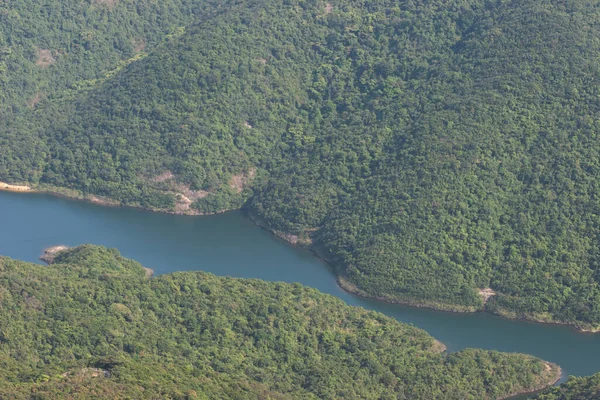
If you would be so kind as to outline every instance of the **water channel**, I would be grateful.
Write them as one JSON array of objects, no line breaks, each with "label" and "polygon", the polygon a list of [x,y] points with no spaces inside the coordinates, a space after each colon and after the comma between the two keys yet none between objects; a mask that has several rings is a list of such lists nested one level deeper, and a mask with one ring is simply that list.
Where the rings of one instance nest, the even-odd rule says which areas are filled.
[{"label": "water channel", "polygon": [[400,321],[413,324],[423,329],[447,345],[449,352],[469,347],[528,353],[562,366],[565,375],[590,375],[600,370],[600,334],[582,334],[568,327],[503,319],[486,313],[460,314],[434,311],[389,304],[361,298],[347,293],[338,286],[331,268],[308,251],[293,247],[252,223],[242,212],[231,212],[215,216],[195,217],[161,214],[132,209],[109,207],[42,194],[0,192],[0,254],[17,259],[40,263],[38,258],[44,248],[59,244],[71,246],[88,243],[117,248],[124,256],[136,260],[160,274],[190,270],[204,270],[218,275],[288,282],[299,282],[340,298],[349,304],[379,311]]}]

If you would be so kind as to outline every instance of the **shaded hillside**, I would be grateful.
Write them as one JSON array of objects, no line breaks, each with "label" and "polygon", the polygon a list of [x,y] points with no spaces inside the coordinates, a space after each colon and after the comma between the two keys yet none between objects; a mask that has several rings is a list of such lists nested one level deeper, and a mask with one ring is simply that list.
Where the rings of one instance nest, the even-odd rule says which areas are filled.
[{"label": "shaded hillside", "polygon": [[346,287],[368,296],[447,309],[471,311],[485,307],[478,290],[490,287],[497,293],[487,302],[487,309],[508,316],[570,323],[582,328],[596,328],[600,322],[599,259],[600,198],[597,178],[600,159],[597,137],[599,58],[598,4],[590,1],[472,1],[392,2],[256,0],[223,7],[187,26],[185,31],[73,98],[45,102],[5,130],[3,146],[9,150],[0,156],[0,179],[75,189],[84,193],[109,197],[124,204],[189,213],[217,212],[246,205],[255,216],[271,229],[314,242],[337,267]]},{"label": "shaded hillside", "polygon": [[76,0],[67,2],[56,0],[20,0],[0,3],[0,114],[4,118],[17,116],[48,98],[54,98],[67,92],[92,86],[108,72],[120,66],[133,57],[141,55],[154,48],[169,35],[177,35],[178,29],[218,11],[220,5],[206,0],[150,0],[140,1],[116,0]]},{"label": "shaded hillside", "polygon": [[377,313],[346,305],[340,300],[300,285],[216,277],[205,273],[184,272],[148,279],[139,263],[122,258],[117,251],[86,245],[59,253],[49,267],[0,258],[0,359],[3,367],[0,371],[0,398],[124,397],[135,398],[274,398],[334,398],[361,399],[422,398],[467,399],[496,398],[550,383],[557,377],[558,368],[531,356],[470,349],[451,354],[442,353],[443,347],[424,332]]}]

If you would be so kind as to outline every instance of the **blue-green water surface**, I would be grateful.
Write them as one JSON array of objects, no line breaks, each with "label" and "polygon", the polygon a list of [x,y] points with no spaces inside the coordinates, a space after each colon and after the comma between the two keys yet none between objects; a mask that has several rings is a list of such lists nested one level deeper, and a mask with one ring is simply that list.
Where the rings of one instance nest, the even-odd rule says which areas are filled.
[{"label": "blue-green water surface", "polygon": [[562,367],[565,375],[589,375],[600,371],[600,334],[582,334],[568,327],[509,320],[485,313],[461,314],[434,311],[389,304],[357,297],[347,293],[338,286],[330,267],[307,251],[291,246],[255,225],[239,211],[212,216],[196,217],[170,215],[123,208],[108,207],[41,194],[0,192],[0,254],[27,261],[36,262],[43,249],[52,245],[62,244],[70,246],[89,243],[117,248],[125,257],[131,258],[154,270],[156,274],[190,270],[205,270],[217,275],[301,283],[341,298],[349,304],[379,311],[400,321],[410,323],[425,330],[447,345],[449,352],[469,347],[528,353],[558,364]]}]

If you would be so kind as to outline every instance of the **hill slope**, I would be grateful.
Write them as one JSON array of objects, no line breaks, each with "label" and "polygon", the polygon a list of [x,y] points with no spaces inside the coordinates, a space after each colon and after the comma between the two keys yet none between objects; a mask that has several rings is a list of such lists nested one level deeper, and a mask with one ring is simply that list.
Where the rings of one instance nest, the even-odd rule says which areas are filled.
[{"label": "hill slope", "polygon": [[351,398],[361,399],[402,398],[445,399],[496,398],[552,383],[559,370],[531,356],[470,349],[451,354],[442,353],[442,346],[423,331],[376,313],[345,305],[341,300],[298,285],[217,277],[204,273],[177,273],[149,279],[139,264],[121,257],[116,250],[86,245],[59,253],[49,268],[0,257],[0,361],[4,367],[0,373],[0,397],[19,398],[111,397],[148,398]]},{"label": "hill slope", "polygon": [[497,292],[485,307],[507,316],[570,323],[589,330],[600,325],[599,255],[600,200],[597,176],[600,160],[597,138],[599,51],[598,5],[592,1],[572,0],[559,4],[546,0],[495,2],[476,0],[418,2],[298,1],[259,0],[228,5],[191,25],[183,33],[72,98],[41,102],[36,109],[8,123],[1,145],[9,150],[0,156],[0,180],[73,188],[87,195],[107,196],[124,204],[189,213],[217,212],[246,205],[255,217],[271,229],[303,242],[313,241],[336,266],[348,288],[372,297],[455,310],[478,310],[485,306],[478,290],[490,287]]},{"label": "hill slope", "polygon": [[559,386],[547,389],[534,398],[540,400],[595,400],[600,399],[600,374],[596,374],[589,377],[570,377],[568,381]]}]

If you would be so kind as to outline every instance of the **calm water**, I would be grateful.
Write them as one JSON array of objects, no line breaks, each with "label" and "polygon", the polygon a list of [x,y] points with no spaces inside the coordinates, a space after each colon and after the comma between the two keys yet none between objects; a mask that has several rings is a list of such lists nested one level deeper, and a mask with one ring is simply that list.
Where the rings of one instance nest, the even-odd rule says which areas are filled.
[{"label": "calm water", "polygon": [[40,194],[27,194],[0,192],[0,254],[36,263],[43,249],[52,245],[63,244],[71,246],[88,243],[118,248],[124,256],[135,259],[159,274],[187,270],[203,270],[219,275],[301,283],[339,297],[349,304],[379,311],[400,321],[410,323],[424,329],[448,346],[449,352],[469,347],[528,353],[558,364],[562,367],[566,375],[589,375],[600,371],[600,334],[582,334],[566,327],[507,320],[484,313],[468,314],[447,313],[386,304],[350,295],[338,287],[330,268],[307,251],[295,248],[280,240],[255,225],[240,212],[232,212],[216,216],[192,217],[161,214],[129,209],[107,207]]}]

